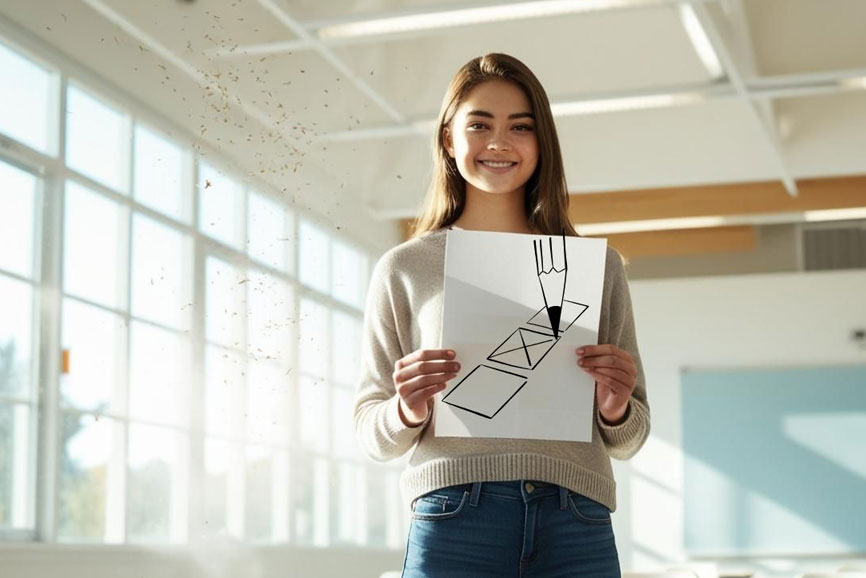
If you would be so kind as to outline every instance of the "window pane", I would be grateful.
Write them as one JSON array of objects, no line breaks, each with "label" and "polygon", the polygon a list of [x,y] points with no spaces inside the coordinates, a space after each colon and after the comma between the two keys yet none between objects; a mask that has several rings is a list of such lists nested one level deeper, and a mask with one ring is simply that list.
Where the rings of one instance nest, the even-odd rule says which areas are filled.
[{"label": "window pane", "polygon": [[162,542],[177,541],[178,536],[172,536],[172,506],[177,497],[175,493],[180,481],[178,480],[180,460],[185,459],[188,443],[185,435],[160,427],[132,424],[129,428],[128,494],[127,535],[130,542]]},{"label": "window pane", "polygon": [[190,377],[189,366],[191,351],[188,339],[176,333],[164,330],[145,323],[133,321],[130,328],[130,393],[129,406],[130,416],[134,419],[180,425],[188,424],[189,414],[188,400]]},{"label": "window pane", "polygon": [[251,361],[248,366],[247,377],[247,407],[246,411],[247,439],[259,443],[288,444],[288,422],[287,418],[288,400],[288,377],[285,370],[276,364],[262,361]]},{"label": "window pane", "polygon": [[77,408],[101,411],[108,410],[110,402],[125,381],[124,368],[126,331],[123,319],[119,316],[69,299],[64,299],[62,318],[62,348],[69,351],[69,372],[61,375],[61,399],[63,403]]},{"label": "window pane", "polygon": [[34,461],[35,443],[31,435],[32,409],[26,404],[12,404],[0,402],[0,528],[32,528],[34,524],[33,514],[34,502],[33,489],[35,485],[30,465]]},{"label": "window pane", "polygon": [[324,231],[314,225],[302,220],[299,226],[299,276],[300,282],[326,294],[329,290],[329,240]]},{"label": "window pane", "polygon": [[333,282],[332,295],[338,300],[362,309],[364,303],[364,295],[366,284],[366,270],[367,266],[365,254],[339,241],[335,240],[332,247],[333,254],[332,261],[332,276]]},{"label": "window pane", "polygon": [[246,451],[246,538],[253,541],[271,541],[273,533],[272,528],[274,513],[272,504],[274,500],[274,470],[276,465],[274,458],[275,452],[269,448],[258,446],[249,446]]},{"label": "window pane", "polygon": [[249,354],[254,358],[281,362],[286,365],[290,364],[292,347],[291,337],[295,320],[292,314],[293,304],[293,290],[289,284],[266,274],[249,272],[247,286]]},{"label": "window pane", "polygon": [[191,247],[185,235],[136,213],[133,218],[132,251],[132,275],[131,308],[134,316],[179,329],[187,329],[192,310],[190,293]]},{"label": "window pane", "polygon": [[[37,178],[33,175],[0,161],[0,248],[0,269],[12,272],[25,277],[33,277],[34,243],[34,218]],[[4,82],[0,74],[0,83]]]},{"label": "window pane", "polygon": [[328,308],[307,299],[301,299],[300,306],[298,344],[298,361],[301,372],[321,376],[327,375],[328,363]]},{"label": "window pane", "polygon": [[408,525],[409,519],[405,514],[404,505],[402,501],[399,482],[400,472],[391,470],[385,473],[385,492],[383,497],[385,504],[384,511],[387,521],[386,545],[392,549],[401,549],[406,542],[408,534]]},{"label": "window pane", "polygon": [[52,127],[49,127],[49,109],[53,94],[52,73],[44,69],[10,49],[0,44],[0,131],[33,148],[48,153],[55,151],[55,143],[49,141]]},{"label": "window pane", "polygon": [[116,203],[67,180],[66,189],[63,281],[65,293],[73,294],[109,307],[119,308],[123,301],[121,297],[126,259],[126,209]]},{"label": "window pane", "polygon": [[285,206],[276,201],[252,192],[249,196],[248,249],[249,254],[252,258],[284,272],[289,272],[289,256],[292,246],[289,233],[290,229],[289,217]]},{"label": "window pane", "polygon": [[106,537],[108,492],[109,488],[108,479],[109,465],[115,440],[122,436],[122,425],[110,419],[62,412],[61,419],[62,451],[61,455],[58,521],[59,538],[81,541],[102,541]]},{"label": "window pane", "polygon": [[200,211],[199,222],[199,229],[205,234],[232,247],[241,249],[242,225],[244,217],[243,192],[240,184],[224,175],[206,163],[201,162],[199,171]]},{"label": "window pane", "polygon": [[224,261],[209,256],[206,263],[206,337],[208,341],[236,348],[242,348],[244,339],[243,333],[245,313],[245,301],[246,293],[244,285],[248,281],[241,271]]},{"label": "window pane", "polygon": [[0,395],[27,398],[30,390],[32,381],[32,330],[33,316],[32,312],[33,290],[29,284],[0,275],[0,349]]},{"label": "window pane", "polygon": [[77,87],[69,85],[67,96],[67,119],[66,162],[69,167],[119,192],[126,192],[128,188],[129,158],[130,143],[129,132],[129,119],[126,114],[107,105]]},{"label": "window pane", "polygon": [[338,543],[364,545],[367,539],[366,516],[367,507],[366,502],[366,473],[364,467],[356,464],[348,463],[338,463],[336,470],[336,478],[331,486],[335,488],[332,505],[332,541]]},{"label": "window pane", "polygon": [[294,517],[294,533],[296,541],[299,545],[327,546],[329,533],[328,515],[329,483],[328,463],[326,459],[305,457],[296,460],[296,482],[294,490],[291,495]]},{"label": "window pane", "polygon": [[232,350],[214,346],[207,346],[205,363],[206,383],[205,416],[205,429],[210,433],[223,436],[240,436],[240,417],[238,408],[242,407],[245,365],[244,360],[240,354]]},{"label": "window pane", "polygon": [[188,207],[189,186],[184,178],[185,153],[180,147],[147,128],[136,124],[135,133],[134,164],[134,181],[133,186],[134,196],[137,201],[155,210],[182,221],[188,222]]},{"label": "window pane", "polygon": [[329,438],[329,421],[327,399],[327,387],[323,379],[315,379],[302,375],[298,380],[298,394],[300,438],[305,449],[322,453],[328,452]]},{"label": "window pane", "polygon": [[356,460],[361,459],[363,455],[355,440],[353,413],[354,407],[354,389],[340,387],[332,387],[332,408],[331,416],[334,445],[334,453],[338,458],[346,460]]},{"label": "window pane", "polygon": [[361,319],[333,310],[331,314],[332,328],[331,338],[332,342],[332,360],[334,382],[343,385],[354,386],[359,378],[360,364],[362,323]]},{"label": "window pane", "polygon": [[228,521],[228,502],[229,490],[231,482],[230,475],[233,470],[237,469],[232,462],[233,454],[237,454],[241,451],[240,445],[216,439],[206,439],[205,444],[205,473],[203,499],[203,512],[202,531],[208,536],[218,536],[226,534]]}]

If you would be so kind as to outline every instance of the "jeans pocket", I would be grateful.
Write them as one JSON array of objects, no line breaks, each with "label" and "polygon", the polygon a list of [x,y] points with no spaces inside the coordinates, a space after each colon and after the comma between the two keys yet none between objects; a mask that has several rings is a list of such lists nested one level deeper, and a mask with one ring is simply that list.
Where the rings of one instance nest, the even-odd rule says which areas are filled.
[{"label": "jeans pocket", "polygon": [[470,491],[465,491],[461,494],[451,493],[433,492],[422,496],[416,499],[412,508],[412,515],[415,520],[432,521],[451,519],[459,515],[468,503],[470,498]]},{"label": "jeans pocket", "polygon": [[568,499],[569,508],[576,519],[581,523],[597,525],[611,524],[610,510],[602,504],[580,494],[574,493],[570,493]]}]

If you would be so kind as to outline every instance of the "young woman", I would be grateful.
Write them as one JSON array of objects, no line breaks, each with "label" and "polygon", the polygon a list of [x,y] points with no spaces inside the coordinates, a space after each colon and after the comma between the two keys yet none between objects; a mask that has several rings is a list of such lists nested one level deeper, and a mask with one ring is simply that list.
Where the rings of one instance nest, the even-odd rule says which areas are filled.
[{"label": "young woman", "polygon": [[568,198],[559,144],[546,93],[532,72],[522,62],[501,53],[472,59],[457,72],[444,99],[434,140],[434,175],[423,213],[417,222],[415,238],[387,252],[379,261],[372,276],[365,318],[361,375],[355,403],[355,428],[365,450],[376,460],[391,460],[415,447],[400,483],[405,497],[412,499],[412,520],[403,571],[403,577],[617,577],[621,575],[609,514],[615,507],[615,487],[609,458],[628,459],[641,447],[649,432],[649,413],[626,278],[620,256],[609,248],[606,263],[598,345],[588,344],[575,350],[575,371],[585,370],[596,380],[596,414],[591,442],[435,437],[430,424],[434,398],[458,372],[460,359],[440,344],[445,240],[447,228],[549,235],[576,235],[567,215]]}]

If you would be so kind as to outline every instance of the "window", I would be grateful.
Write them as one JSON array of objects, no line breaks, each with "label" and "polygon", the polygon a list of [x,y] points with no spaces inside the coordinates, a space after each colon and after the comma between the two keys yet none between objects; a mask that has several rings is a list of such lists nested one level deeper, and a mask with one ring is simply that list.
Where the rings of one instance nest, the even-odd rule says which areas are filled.
[{"label": "window", "polygon": [[56,129],[56,115],[52,109],[56,102],[56,75],[6,46],[0,43],[0,132],[38,151],[49,154],[55,154],[57,148],[54,136]]},{"label": "window", "polygon": [[118,192],[127,192],[129,182],[130,120],[128,116],[76,86],[69,86],[67,91],[66,150],[66,163],[72,169]]},{"label": "window", "polygon": [[242,247],[244,204],[244,191],[239,183],[219,171],[208,163],[200,162],[198,186],[199,194],[199,229],[205,234],[220,242],[235,248]]},{"label": "window", "polygon": [[[0,159],[0,322],[0,532],[26,540],[42,534],[58,542],[104,544],[181,544],[196,536],[226,536],[257,543],[289,542],[301,546],[402,546],[396,469],[368,462],[355,445],[351,413],[358,367],[363,303],[369,267],[366,252],[327,228],[295,214],[278,196],[230,173],[215,159],[195,161],[192,148],[174,141],[165,130],[140,122],[135,112],[0,45],[0,132],[22,144],[24,161]],[[42,528],[35,516],[37,492],[46,507],[55,507],[53,528]],[[50,444],[57,462],[48,465],[35,449]],[[63,158],[49,158],[60,146],[58,134],[67,135]],[[36,441],[37,432],[56,428],[56,439]],[[57,358],[40,358],[37,352],[54,350]],[[37,383],[55,395],[43,397]]]},{"label": "window", "polygon": [[111,308],[125,307],[125,284],[128,211],[126,207],[72,181],[67,181],[64,210],[63,275],[63,288],[69,294]]},{"label": "window", "polygon": [[34,526],[34,464],[36,441],[33,435],[36,416],[36,354],[38,350],[37,321],[36,315],[38,292],[37,277],[34,265],[36,260],[34,232],[37,228],[35,209],[40,181],[33,175],[0,161],[0,242],[4,248],[0,253],[0,374],[0,529],[31,530]]},{"label": "window", "polygon": [[355,441],[353,418],[354,392],[360,366],[362,315],[368,271],[368,260],[365,254],[342,239],[329,235],[320,227],[302,220],[299,224],[299,281],[323,294],[321,299],[304,298],[300,300],[299,319],[298,363],[299,377],[297,387],[302,455],[296,462],[296,530],[299,540],[312,544],[364,545],[399,548],[404,534],[398,484],[400,464],[384,467],[366,460]]},{"label": "window", "polygon": [[157,132],[142,125],[136,125],[134,139],[133,193],[136,200],[144,205],[179,221],[189,222],[191,212],[189,207],[191,174],[191,166],[190,155],[182,150],[178,145],[161,136]]},{"label": "window", "polygon": [[293,273],[293,259],[294,247],[291,236],[292,226],[292,216],[285,207],[276,201],[252,192],[249,196],[248,251],[251,258],[282,272]]}]

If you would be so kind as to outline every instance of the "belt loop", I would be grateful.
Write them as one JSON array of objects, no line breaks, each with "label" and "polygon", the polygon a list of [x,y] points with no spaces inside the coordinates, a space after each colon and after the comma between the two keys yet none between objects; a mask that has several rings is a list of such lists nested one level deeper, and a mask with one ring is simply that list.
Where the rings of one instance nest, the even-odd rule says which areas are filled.
[{"label": "belt loop", "polygon": [[470,501],[470,506],[475,507],[478,505],[480,496],[481,488],[481,482],[476,482],[472,484],[471,496]]},{"label": "belt loop", "polygon": [[559,489],[560,497],[560,508],[563,510],[567,509],[568,505],[568,489],[560,485]]}]

